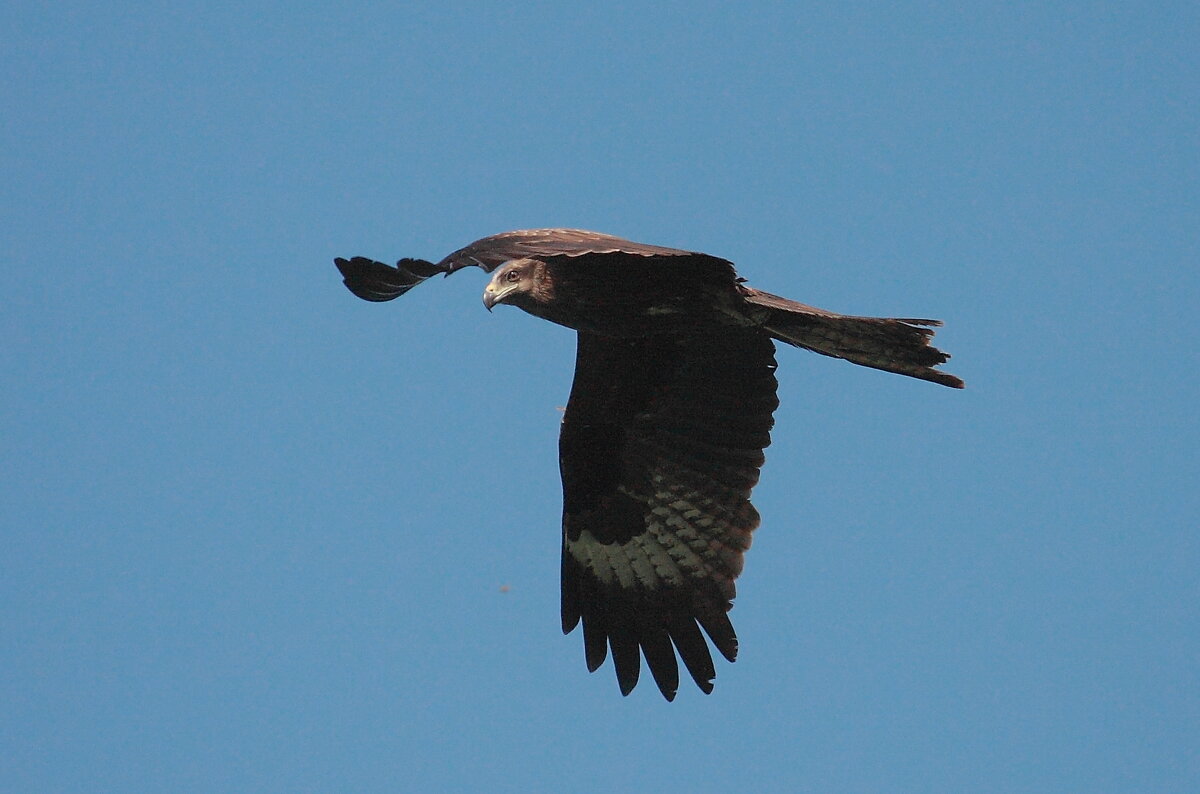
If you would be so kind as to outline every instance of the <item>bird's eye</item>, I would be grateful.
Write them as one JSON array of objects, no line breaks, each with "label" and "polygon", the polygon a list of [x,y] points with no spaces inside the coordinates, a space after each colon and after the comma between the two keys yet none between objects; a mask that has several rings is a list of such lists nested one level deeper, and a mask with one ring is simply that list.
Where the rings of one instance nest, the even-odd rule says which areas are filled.
[{"label": "bird's eye", "polygon": [[509,270],[505,275],[505,281],[510,283],[514,283],[520,280],[520,273],[515,270]]}]

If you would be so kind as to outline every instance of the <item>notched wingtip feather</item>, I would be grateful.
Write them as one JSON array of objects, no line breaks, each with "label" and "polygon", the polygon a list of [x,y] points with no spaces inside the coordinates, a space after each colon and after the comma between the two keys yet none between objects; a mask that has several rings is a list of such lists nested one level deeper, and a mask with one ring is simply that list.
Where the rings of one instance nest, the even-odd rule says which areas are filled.
[{"label": "notched wingtip feather", "polygon": [[383,302],[395,299],[434,274],[444,270],[440,267],[424,260],[414,259],[402,259],[394,266],[364,257],[354,257],[350,259],[337,258],[333,261],[343,276],[343,281],[347,288],[359,298],[374,302]]},{"label": "notched wingtip feather", "polygon": [[925,376],[925,379],[951,388],[960,389],[965,389],[965,384],[963,380],[955,376],[935,370],[931,370],[929,374]]}]

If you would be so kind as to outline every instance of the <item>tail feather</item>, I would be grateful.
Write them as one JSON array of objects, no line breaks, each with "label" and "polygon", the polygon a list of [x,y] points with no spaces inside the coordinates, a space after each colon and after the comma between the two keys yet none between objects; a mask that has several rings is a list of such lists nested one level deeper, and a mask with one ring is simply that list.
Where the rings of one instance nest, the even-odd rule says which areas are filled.
[{"label": "tail feather", "polygon": [[825,355],[844,359],[860,365],[914,377],[954,388],[964,388],[963,380],[934,368],[951,357],[930,344],[933,328],[941,325],[941,321],[926,319],[880,318],[848,316],[809,306],[747,287],[742,287],[747,302],[770,310],[763,327],[775,339]]}]

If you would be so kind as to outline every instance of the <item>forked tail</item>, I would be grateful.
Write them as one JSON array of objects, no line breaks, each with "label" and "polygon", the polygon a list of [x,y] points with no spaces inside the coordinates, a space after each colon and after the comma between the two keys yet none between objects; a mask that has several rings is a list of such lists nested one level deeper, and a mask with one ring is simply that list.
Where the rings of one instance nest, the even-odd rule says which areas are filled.
[{"label": "forked tail", "polygon": [[963,380],[934,368],[951,357],[929,344],[936,326],[942,325],[939,320],[859,317],[843,315],[802,304],[748,287],[742,287],[747,303],[768,308],[770,312],[762,327],[775,339],[825,355],[844,359],[860,365],[914,377],[954,388],[964,388]]}]

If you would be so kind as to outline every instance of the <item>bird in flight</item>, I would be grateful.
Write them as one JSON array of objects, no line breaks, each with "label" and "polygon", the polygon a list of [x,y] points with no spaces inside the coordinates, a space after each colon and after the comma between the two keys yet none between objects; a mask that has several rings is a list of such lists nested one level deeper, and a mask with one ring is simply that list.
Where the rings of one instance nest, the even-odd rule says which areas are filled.
[{"label": "bird in flight", "polygon": [[677,656],[702,692],[711,693],[716,669],[702,630],[721,655],[733,663],[739,646],[728,612],[759,515],[749,500],[769,443],[776,400],[775,341],[954,388],[963,388],[963,381],[936,368],[950,357],[929,344],[937,320],[847,316],[802,304],[746,286],[728,260],[706,254],[645,244],[574,228],[511,231],[478,240],[435,263],[409,257],[392,266],[363,257],[334,260],[351,292],[371,302],[391,301],[430,277],[476,266],[493,275],[482,296],[488,310],[505,303],[578,332],[574,380],[560,430],[559,460],[563,488],[561,614],[564,634],[582,623],[586,664],[593,673],[611,653],[620,691],[627,696],[639,681],[641,655],[664,698],[673,701],[680,681]]}]

